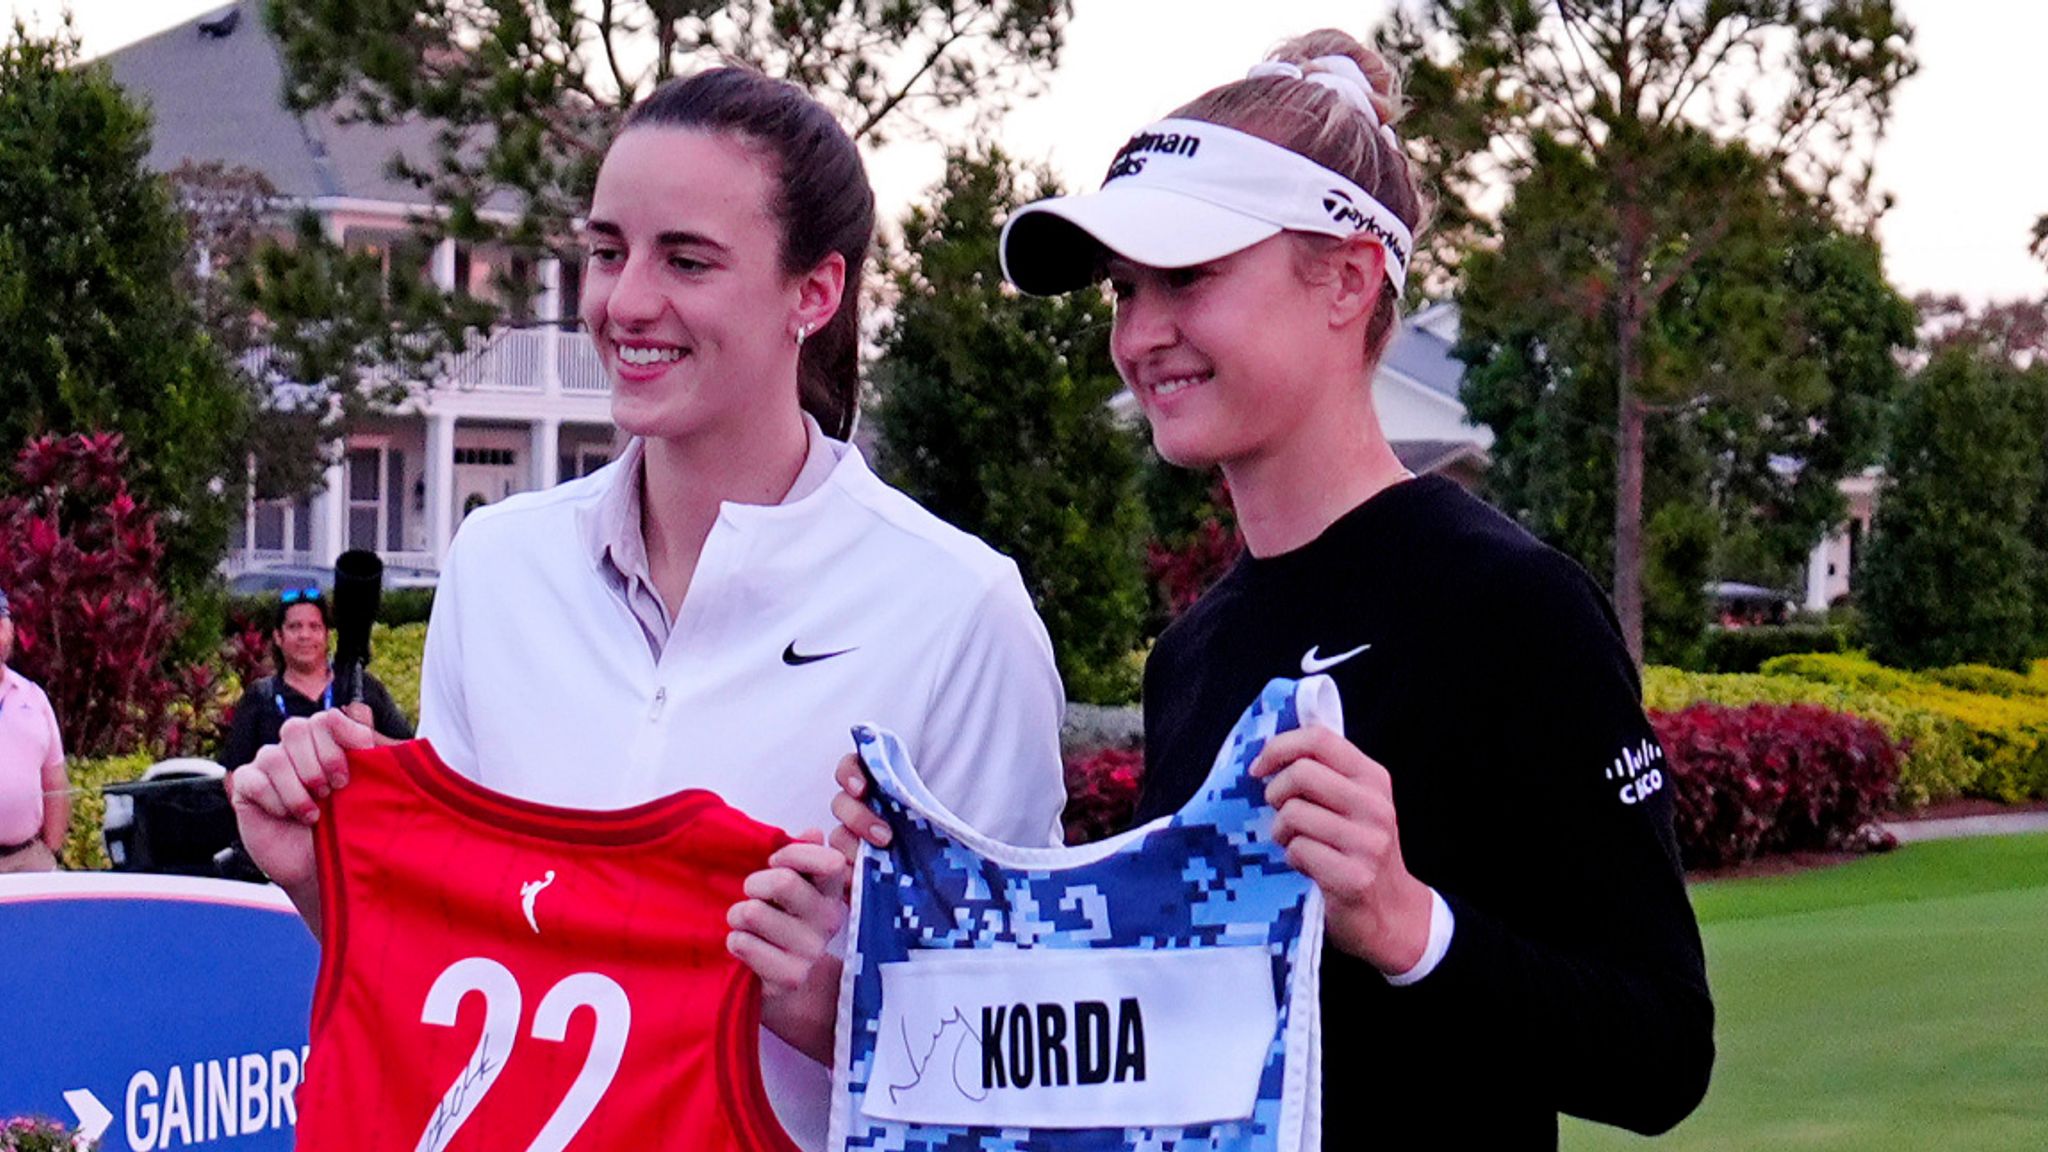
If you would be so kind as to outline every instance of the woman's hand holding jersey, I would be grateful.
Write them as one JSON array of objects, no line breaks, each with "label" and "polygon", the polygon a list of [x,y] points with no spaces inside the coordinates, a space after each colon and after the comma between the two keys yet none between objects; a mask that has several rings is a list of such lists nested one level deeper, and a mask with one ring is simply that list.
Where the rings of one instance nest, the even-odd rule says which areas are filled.
[{"label": "woman's hand holding jersey", "polygon": [[860,843],[867,842],[879,847],[887,847],[892,835],[888,824],[865,803],[867,781],[858,755],[850,754],[842,759],[833,774],[840,789],[832,798],[831,809],[840,826],[832,830],[829,841],[849,861],[856,859]]},{"label": "woman's hand holding jersey", "polygon": [[821,1064],[831,1060],[841,962],[829,945],[846,923],[851,871],[847,856],[825,843],[823,833],[810,829],[769,857],[769,867],[748,877],[743,886],[747,899],[731,907],[727,919],[733,930],[727,941],[728,950],[758,976],[763,987],[762,1025]]},{"label": "woman's hand holding jersey", "polygon": [[1391,975],[1406,972],[1421,961],[1428,945],[1432,901],[1429,888],[1409,873],[1402,855],[1391,781],[1386,769],[1340,735],[1325,728],[1311,726],[1277,735],[1267,744],[1251,768],[1252,775],[1267,780],[1266,799],[1277,812],[1272,831],[1293,867],[1316,882],[1325,897],[1327,934],[1333,945]]},{"label": "woman's hand holding jersey", "polygon": [[347,783],[347,750],[373,747],[382,740],[372,728],[340,710],[327,710],[310,717],[285,720],[278,743],[261,748],[254,760],[231,773],[231,797],[242,841],[256,865],[286,892],[317,937],[319,930],[319,896],[312,828],[319,818],[319,801]]}]

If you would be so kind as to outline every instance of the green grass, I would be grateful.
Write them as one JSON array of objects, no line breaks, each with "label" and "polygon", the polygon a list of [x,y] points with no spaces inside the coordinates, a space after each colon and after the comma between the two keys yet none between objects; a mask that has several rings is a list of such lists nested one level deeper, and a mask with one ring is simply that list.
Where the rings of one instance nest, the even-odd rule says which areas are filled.
[{"label": "green grass", "polygon": [[[1653,1144],[1658,1149],[1885,1150],[2031,1150],[2048,1148],[2048,834],[1928,842],[1844,866],[1784,877],[1707,883],[1694,888],[1719,1016],[1714,1081],[1704,1105],[1678,1129]],[[1561,1144],[1574,1152],[1643,1147],[1650,1141],[1567,1119]]]}]

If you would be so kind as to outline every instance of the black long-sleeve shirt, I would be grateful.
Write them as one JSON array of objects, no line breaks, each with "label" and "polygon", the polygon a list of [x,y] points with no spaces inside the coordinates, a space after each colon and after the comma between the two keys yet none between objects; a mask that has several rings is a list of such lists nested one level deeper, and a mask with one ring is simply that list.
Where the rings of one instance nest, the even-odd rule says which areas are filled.
[{"label": "black long-sleeve shirt", "polygon": [[[296,690],[277,675],[254,680],[236,706],[218,761],[230,771],[251,761],[261,748],[278,741],[285,718],[311,716],[323,709],[323,701],[310,698]],[[397,706],[384,685],[366,672],[363,677],[363,701],[371,710],[374,730],[393,739],[411,739],[415,733],[411,722]]]},{"label": "black long-sleeve shirt", "polygon": [[1649,1133],[1672,1127],[1703,1099],[1713,1058],[1712,1014],[1698,929],[1686,894],[1671,828],[1671,782],[1640,702],[1640,684],[1607,601],[1583,570],[1447,480],[1427,477],[1394,486],[1349,513],[1307,546],[1272,558],[1243,560],[1160,638],[1147,667],[1144,698],[1147,766],[1137,820],[1177,810],[1194,792],[1238,713],[1268,679],[1328,666],[1341,691],[1348,738],[1390,771],[1405,864],[1453,908],[1456,931],[1441,962],[1417,984],[1395,988],[1365,962],[1326,947],[1322,977],[1325,1147],[1555,1148],[1559,1112]]}]

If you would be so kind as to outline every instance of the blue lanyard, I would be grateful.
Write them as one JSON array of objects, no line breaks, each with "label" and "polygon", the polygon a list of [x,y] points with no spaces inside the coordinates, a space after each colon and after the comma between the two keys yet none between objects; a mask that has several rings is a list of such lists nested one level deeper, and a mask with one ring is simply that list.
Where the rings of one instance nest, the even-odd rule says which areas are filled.
[{"label": "blue lanyard", "polygon": [[[333,708],[333,685],[330,673],[330,679],[323,693],[321,704],[322,711]],[[282,692],[274,693],[275,704],[280,716],[289,716]],[[283,683],[281,675],[278,683]]]}]

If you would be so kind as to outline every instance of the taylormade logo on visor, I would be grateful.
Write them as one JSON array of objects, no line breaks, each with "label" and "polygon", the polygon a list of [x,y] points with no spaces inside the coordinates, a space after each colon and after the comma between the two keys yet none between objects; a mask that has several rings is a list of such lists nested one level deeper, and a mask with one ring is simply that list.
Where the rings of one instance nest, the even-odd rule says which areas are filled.
[{"label": "taylormade logo on visor", "polygon": [[1389,258],[1405,266],[1409,258],[1403,238],[1396,235],[1377,220],[1362,211],[1343,190],[1332,188],[1324,194],[1323,207],[1335,222],[1366,232],[1380,242],[1387,251]]}]

